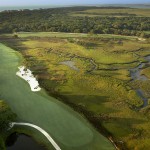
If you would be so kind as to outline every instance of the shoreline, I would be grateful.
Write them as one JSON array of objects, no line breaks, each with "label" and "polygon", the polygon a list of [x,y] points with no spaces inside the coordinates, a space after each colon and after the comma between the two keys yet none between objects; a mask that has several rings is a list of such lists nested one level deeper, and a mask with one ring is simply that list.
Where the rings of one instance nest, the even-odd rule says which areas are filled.
[{"label": "shoreline", "polygon": [[56,150],[61,150],[61,149],[53,139],[45,130],[38,126],[30,123],[26,123],[18,122],[20,123],[16,122],[12,122],[11,126],[12,128],[17,125],[20,126],[27,126],[35,129],[42,133],[53,146]]}]

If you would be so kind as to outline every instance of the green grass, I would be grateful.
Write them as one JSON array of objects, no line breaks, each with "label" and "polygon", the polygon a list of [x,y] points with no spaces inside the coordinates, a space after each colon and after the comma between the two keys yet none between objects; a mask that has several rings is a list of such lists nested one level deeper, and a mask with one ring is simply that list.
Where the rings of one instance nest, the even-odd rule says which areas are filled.
[{"label": "green grass", "polygon": [[[74,37],[70,37],[70,34],[58,33],[54,33],[50,38],[44,38],[48,33],[20,33],[19,39],[13,39],[5,40],[6,44],[20,51],[26,60],[25,62],[34,72],[37,75],[41,85],[47,90],[49,94],[53,94],[61,100],[70,105],[88,118],[98,129],[102,125],[113,137],[121,148],[127,146],[128,149],[143,149],[147,147],[150,135],[145,133],[149,128],[150,122],[145,113],[139,112],[132,108],[141,106],[143,102],[137,95],[134,90],[134,88],[141,88],[147,95],[150,89],[149,82],[130,82],[130,74],[129,69],[137,66],[142,61],[144,61],[144,56],[150,54],[149,51],[150,43],[147,41],[139,41],[136,37],[125,38],[121,36],[109,35],[102,35],[82,37],[82,34],[79,34]],[[74,62],[79,71],[74,70],[65,65],[60,65],[59,63],[70,59]],[[95,45],[89,47],[85,44],[89,42],[89,41]],[[141,146],[140,141],[145,137],[145,141]],[[31,34],[40,38],[34,38],[30,36]],[[126,143],[120,146],[119,141]],[[86,42],[83,45],[77,41]],[[91,60],[93,60],[94,64],[94,70]],[[54,34],[58,36],[54,39]],[[121,39],[122,44],[118,44]],[[41,68],[46,69],[41,72]],[[39,69],[35,66],[40,66],[40,69]]]},{"label": "green grass", "polygon": [[[116,43],[110,43],[108,42],[112,39],[108,39],[108,41],[104,42],[99,39],[99,46],[95,48],[91,48],[87,50],[86,48],[82,46],[75,43],[66,42],[65,40],[61,40],[57,39],[53,39],[50,41],[44,40],[46,41],[40,40],[34,40],[22,42],[22,44],[32,50],[30,50],[31,54],[32,52],[34,53],[37,46],[39,49],[46,48],[58,49],[56,50],[60,53],[62,53],[63,50],[65,54],[69,52],[72,55],[76,54],[77,55],[84,57],[90,58],[94,58],[97,63],[109,64],[114,63],[129,63],[133,62],[137,60],[137,57],[133,56],[133,54],[127,52],[133,50],[134,47],[135,51],[137,49],[143,45],[138,44],[138,46],[136,41],[134,42],[125,41],[123,45],[121,46]],[[39,55],[41,50],[36,50],[36,54]],[[125,52],[122,50],[127,50]],[[41,42],[43,43],[41,46]],[[110,52],[111,50],[112,52],[112,53]],[[113,52],[114,50],[115,52],[115,53]],[[117,38],[116,41],[117,43]],[[38,37],[38,34],[37,35]],[[126,49],[125,48],[126,46]],[[75,50],[77,51],[74,51]],[[119,52],[120,51],[122,52]]]},{"label": "green grass", "polygon": [[41,92],[35,93],[31,91],[28,84],[23,80],[16,76],[17,67],[22,60],[22,58],[17,56],[18,53],[7,47],[1,44],[0,45],[0,55],[1,57],[0,62],[2,67],[0,69],[0,84],[1,96],[5,99],[12,109],[18,116],[17,120],[22,122],[27,122],[35,124],[46,130],[54,139],[62,149],[69,150],[73,148],[76,149],[100,149],[114,149],[111,143],[106,138],[101,135],[81,116],[65,105],[60,102],[54,98],[47,95],[43,89]]},{"label": "green grass", "polygon": [[97,16],[106,16],[110,15],[108,16],[121,17],[125,17],[133,15],[139,17],[149,17],[150,15],[150,9],[135,9],[131,8],[123,9],[104,9],[99,8],[95,9],[89,9],[82,11],[76,11],[70,14],[70,15],[75,16],[92,16],[90,17]]},{"label": "green grass", "polygon": [[19,32],[18,35],[20,37],[35,37],[33,36],[38,37],[63,37],[61,38],[65,37],[63,38],[72,37],[87,37],[87,34],[75,33],[66,33],[52,32]]},{"label": "green grass", "polygon": [[[98,37],[110,38],[121,39],[119,38],[128,39],[132,39],[134,40],[138,38],[135,36],[128,36],[122,35],[106,34],[99,34],[93,35],[95,34],[78,33],[71,33],[55,32],[20,32],[18,33],[17,33],[19,37],[23,38],[28,37],[52,37],[56,38],[54,37],[61,38],[70,38],[85,37],[95,37],[99,38]],[[4,34],[4,36],[14,36],[11,34]]]},{"label": "green grass", "polygon": [[144,32],[150,34],[150,31],[146,31]]},{"label": "green grass", "polygon": [[150,67],[143,69],[141,73],[143,74],[149,78],[150,78]]}]

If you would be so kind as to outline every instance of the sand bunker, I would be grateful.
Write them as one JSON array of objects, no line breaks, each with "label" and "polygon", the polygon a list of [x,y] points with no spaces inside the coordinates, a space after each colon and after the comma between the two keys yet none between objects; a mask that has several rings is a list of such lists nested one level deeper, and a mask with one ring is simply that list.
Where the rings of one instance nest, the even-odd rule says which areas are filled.
[{"label": "sand bunker", "polygon": [[20,77],[29,83],[31,90],[35,92],[38,91],[42,90],[41,89],[39,86],[39,84],[35,77],[33,76],[32,72],[28,69],[25,68],[25,66],[22,66],[18,67],[19,71],[15,74]]}]

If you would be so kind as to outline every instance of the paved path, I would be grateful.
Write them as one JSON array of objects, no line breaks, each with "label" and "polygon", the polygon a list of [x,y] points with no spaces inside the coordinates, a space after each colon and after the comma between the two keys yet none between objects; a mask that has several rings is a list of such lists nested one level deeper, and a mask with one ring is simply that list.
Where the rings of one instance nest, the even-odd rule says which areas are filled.
[{"label": "paved path", "polygon": [[41,128],[33,124],[27,123],[21,123],[13,122],[11,127],[16,126],[14,125],[18,125],[21,126],[19,125],[24,126],[28,126],[33,128],[41,132],[48,140],[54,147],[56,150],[61,150],[59,146],[57,144],[47,132]]}]

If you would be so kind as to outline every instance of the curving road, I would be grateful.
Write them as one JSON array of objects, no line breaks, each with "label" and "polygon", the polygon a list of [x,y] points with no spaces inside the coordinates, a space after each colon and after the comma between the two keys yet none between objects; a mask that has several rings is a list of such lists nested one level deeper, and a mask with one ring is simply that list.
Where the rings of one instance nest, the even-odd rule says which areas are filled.
[{"label": "curving road", "polygon": [[59,146],[57,144],[47,132],[43,129],[36,125],[28,123],[20,123],[14,122],[11,124],[11,128],[12,127],[16,125],[17,125],[21,126],[19,125],[24,126],[28,126],[33,128],[37,130],[43,134],[53,146],[56,150],[61,150]]}]

